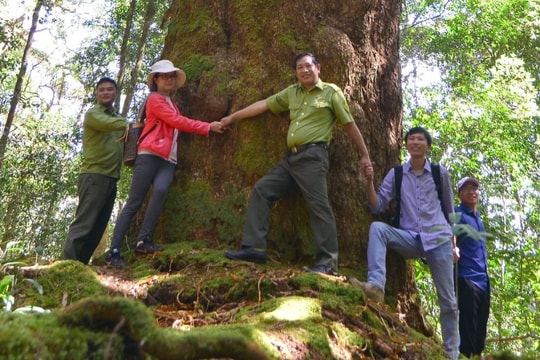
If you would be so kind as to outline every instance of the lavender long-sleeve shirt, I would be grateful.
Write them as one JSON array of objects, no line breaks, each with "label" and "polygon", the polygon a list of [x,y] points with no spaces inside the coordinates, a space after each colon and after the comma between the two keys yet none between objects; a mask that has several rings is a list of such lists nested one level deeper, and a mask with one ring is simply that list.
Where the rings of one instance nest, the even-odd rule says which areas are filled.
[{"label": "lavender long-sleeve shirt", "polygon": [[[413,237],[419,234],[425,251],[433,249],[452,239],[452,233],[450,225],[446,220],[438,196],[435,184],[431,172],[431,163],[426,160],[422,174],[416,175],[409,161],[403,165],[403,176],[401,190],[400,228],[409,231]],[[378,191],[378,204],[368,207],[373,214],[379,214],[387,210],[390,203],[395,197],[394,169],[390,169]],[[443,210],[448,214],[453,213],[453,195],[448,170],[440,165],[442,197]]]}]

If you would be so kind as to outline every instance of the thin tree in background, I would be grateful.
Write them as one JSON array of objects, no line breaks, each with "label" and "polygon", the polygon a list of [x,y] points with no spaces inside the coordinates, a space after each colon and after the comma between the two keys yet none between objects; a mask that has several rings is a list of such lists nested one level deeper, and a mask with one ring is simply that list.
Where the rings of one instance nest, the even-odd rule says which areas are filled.
[{"label": "thin tree in background", "polygon": [[[118,73],[117,78],[118,85],[120,89],[123,89],[126,71],[126,62],[128,58],[128,45],[130,37],[131,30],[133,25],[133,20],[135,9],[137,4],[137,0],[132,0],[127,14],[126,22],[126,26],[124,30],[120,52],[119,63],[119,69]],[[115,102],[115,107],[117,111],[119,110],[121,93],[119,90]]]},{"label": "thin tree in background", "polygon": [[0,141],[0,168],[1,170],[5,155],[8,139],[18,103],[20,98],[23,81],[26,74],[29,53],[31,48],[39,19],[39,14],[41,9],[44,5],[44,0],[37,0],[32,17],[32,21],[27,40],[22,56],[20,69],[17,78],[6,121]]},{"label": "thin tree in background", "polygon": [[138,79],[137,75],[141,69],[143,60],[146,50],[146,46],[148,39],[149,28],[156,13],[155,0],[148,0],[142,31],[138,42],[136,60],[131,72],[130,83],[125,87],[125,99],[121,113],[123,117],[127,117],[135,91]]}]

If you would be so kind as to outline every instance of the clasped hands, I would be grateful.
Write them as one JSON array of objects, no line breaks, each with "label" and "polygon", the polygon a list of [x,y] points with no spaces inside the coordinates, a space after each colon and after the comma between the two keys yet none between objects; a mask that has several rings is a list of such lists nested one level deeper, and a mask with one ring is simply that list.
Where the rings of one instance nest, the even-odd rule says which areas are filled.
[{"label": "clasped hands", "polygon": [[219,133],[223,133],[224,131],[229,130],[230,126],[233,122],[231,117],[230,115],[225,117],[224,117],[219,121],[215,121],[211,123],[210,122],[211,130],[211,131]]}]

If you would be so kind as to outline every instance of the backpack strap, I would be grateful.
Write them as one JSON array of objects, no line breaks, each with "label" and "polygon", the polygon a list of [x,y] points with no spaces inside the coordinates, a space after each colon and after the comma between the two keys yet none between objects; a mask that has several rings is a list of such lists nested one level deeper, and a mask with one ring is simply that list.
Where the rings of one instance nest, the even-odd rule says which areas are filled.
[{"label": "backpack strap", "polygon": [[[141,134],[144,129],[146,117],[146,105],[149,97],[152,93],[145,98],[145,99],[142,105],[138,110],[137,118],[132,122],[128,122],[125,129],[124,134],[119,138],[115,141],[122,141],[127,142],[129,138],[130,133],[130,129],[140,129]],[[140,136],[140,133],[137,135]]]},{"label": "backpack strap", "polygon": [[399,229],[400,221],[400,216],[401,194],[401,187],[403,175],[403,167],[404,166],[401,165],[394,167],[394,176],[395,198],[395,202],[396,202],[394,218],[394,226]]},{"label": "backpack strap", "polygon": [[438,164],[431,163],[431,170],[433,179],[435,184],[438,197],[441,207],[443,214],[448,223],[450,223],[448,215],[444,210],[443,201],[441,181],[440,165]]},{"label": "backpack strap", "polygon": [[142,106],[139,108],[137,118],[135,122],[138,123],[142,123],[143,125],[141,126],[144,126],[144,123],[146,119],[146,108],[147,102],[152,93],[150,93],[145,99],[143,102]]},{"label": "backpack strap", "polygon": [[[136,122],[132,123],[134,127],[140,127],[144,128],[145,127],[147,103],[149,99],[155,92],[149,92],[151,93],[147,96],[139,110],[138,116]],[[138,139],[137,143],[141,143],[139,142],[150,133],[156,127],[157,123],[151,128],[149,129],[143,129]]]},{"label": "backpack strap", "polygon": [[[399,229],[400,221],[400,216],[401,194],[401,188],[403,176],[403,165],[398,166],[394,167],[394,174],[395,200],[396,202],[394,218],[394,226]],[[449,222],[448,214],[444,210],[442,199],[442,189],[441,182],[440,165],[438,164],[431,163],[431,171],[432,175],[436,188],[438,198],[440,203],[441,209],[444,215],[446,220]]]}]

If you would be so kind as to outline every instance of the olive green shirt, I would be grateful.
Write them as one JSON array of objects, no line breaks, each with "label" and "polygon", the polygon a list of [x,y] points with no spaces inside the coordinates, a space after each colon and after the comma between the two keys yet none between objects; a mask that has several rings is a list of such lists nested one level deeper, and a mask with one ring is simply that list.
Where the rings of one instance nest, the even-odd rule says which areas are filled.
[{"label": "olive green shirt", "polygon": [[81,173],[88,173],[99,174],[118,179],[120,175],[123,153],[123,147],[124,143],[121,139],[127,125],[126,120],[111,109],[106,108],[102,105],[98,104],[86,112],[83,124],[83,160],[81,168]]},{"label": "olive green shirt", "polygon": [[275,114],[290,110],[290,123],[287,138],[287,144],[289,148],[305,144],[319,142],[324,142],[329,143],[332,136],[332,128],[336,120],[343,125],[354,121],[347,102],[341,89],[333,84],[324,82],[319,79],[315,87],[308,91],[299,83],[290,86],[265,100],[270,110]]}]

